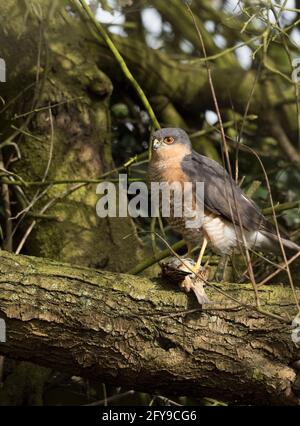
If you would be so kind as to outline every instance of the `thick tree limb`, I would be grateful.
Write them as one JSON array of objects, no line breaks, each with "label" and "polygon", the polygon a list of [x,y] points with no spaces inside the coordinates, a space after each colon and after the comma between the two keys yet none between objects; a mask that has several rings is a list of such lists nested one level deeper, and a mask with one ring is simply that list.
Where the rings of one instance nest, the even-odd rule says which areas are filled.
[{"label": "thick tree limb", "polygon": [[[287,321],[280,321],[239,305],[214,290],[207,291],[214,302],[202,312],[193,310],[188,313],[184,310],[197,307],[191,295],[187,296],[172,287],[140,277],[81,268],[38,258],[19,256],[0,251],[0,317],[7,321],[7,342],[0,345],[0,353],[89,377],[98,378],[107,382],[150,392],[156,390],[165,394],[212,396],[223,400],[256,403],[270,403],[299,404],[299,376],[294,366],[300,355],[291,338],[291,330]],[[295,316],[293,299],[289,288],[271,286],[259,291],[264,308],[277,313]],[[248,305],[253,302],[253,293],[248,285],[224,285],[220,288]]]}]

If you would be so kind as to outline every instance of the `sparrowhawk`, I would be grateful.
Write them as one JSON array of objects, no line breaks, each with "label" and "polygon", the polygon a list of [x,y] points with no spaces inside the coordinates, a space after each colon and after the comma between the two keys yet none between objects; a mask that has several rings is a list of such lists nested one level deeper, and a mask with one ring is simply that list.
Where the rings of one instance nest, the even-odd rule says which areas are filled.
[{"label": "sparrowhawk", "polygon": [[[278,238],[275,228],[263,215],[253,201],[249,199],[222,166],[215,161],[194,151],[188,135],[184,130],[177,128],[165,128],[157,131],[153,134],[152,149],[152,157],[149,164],[149,177],[151,182],[159,182],[176,183],[178,188],[186,182],[204,182],[204,192],[202,198],[194,194],[193,208],[201,210],[203,219],[199,227],[193,228],[187,226],[188,217],[174,217],[174,205],[170,210],[170,216],[168,220],[172,228],[181,233],[189,248],[196,245],[201,245],[201,249],[197,264],[199,269],[207,243],[216,252],[222,255],[227,255],[240,248],[246,244],[247,248],[265,251],[279,251],[280,247]],[[281,237],[282,242],[285,248],[295,252],[300,251],[300,246],[285,237]]]}]

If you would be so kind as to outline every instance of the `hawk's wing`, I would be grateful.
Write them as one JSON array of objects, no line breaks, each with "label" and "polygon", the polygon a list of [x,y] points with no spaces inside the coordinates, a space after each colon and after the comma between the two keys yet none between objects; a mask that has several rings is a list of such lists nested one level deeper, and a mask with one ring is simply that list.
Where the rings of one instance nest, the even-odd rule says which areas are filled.
[{"label": "hawk's wing", "polygon": [[268,223],[255,204],[244,195],[241,189],[230,176],[222,166],[213,160],[201,155],[192,150],[192,154],[185,156],[182,162],[182,167],[185,173],[189,178],[191,182],[204,182],[204,200],[199,200],[204,202],[204,207],[210,211],[229,220],[238,226],[242,225],[246,230],[253,231],[262,228],[269,228],[270,224]]}]

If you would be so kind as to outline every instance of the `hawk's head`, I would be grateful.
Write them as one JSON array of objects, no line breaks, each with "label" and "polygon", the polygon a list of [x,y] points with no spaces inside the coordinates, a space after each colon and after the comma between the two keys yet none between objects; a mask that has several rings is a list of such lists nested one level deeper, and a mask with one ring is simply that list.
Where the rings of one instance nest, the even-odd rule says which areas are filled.
[{"label": "hawk's head", "polygon": [[187,151],[191,151],[192,147],[190,140],[186,132],[179,128],[165,128],[155,131],[152,138],[152,149],[155,151],[163,149],[165,152],[169,152],[170,156],[172,154],[171,150],[176,148],[185,147]]}]

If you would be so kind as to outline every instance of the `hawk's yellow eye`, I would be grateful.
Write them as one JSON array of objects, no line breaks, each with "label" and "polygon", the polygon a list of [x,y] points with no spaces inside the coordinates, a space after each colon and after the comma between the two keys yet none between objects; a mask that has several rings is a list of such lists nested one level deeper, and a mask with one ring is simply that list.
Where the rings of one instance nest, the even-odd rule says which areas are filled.
[{"label": "hawk's yellow eye", "polygon": [[164,137],[164,142],[167,144],[172,144],[174,142],[174,138],[170,136],[165,138]]}]

